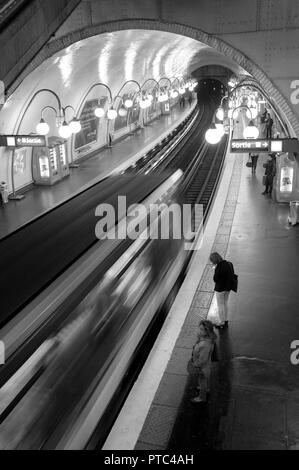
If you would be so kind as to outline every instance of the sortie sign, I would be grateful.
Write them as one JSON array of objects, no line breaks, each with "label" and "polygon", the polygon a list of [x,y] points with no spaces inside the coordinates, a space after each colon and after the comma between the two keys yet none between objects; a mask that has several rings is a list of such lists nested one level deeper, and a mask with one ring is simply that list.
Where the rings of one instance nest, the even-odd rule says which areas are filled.
[{"label": "sortie sign", "polygon": [[20,135],[0,135],[0,146],[11,147],[45,147],[46,145],[46,140],[45,136]]},{"label": "sortie sign", "polygon": [[231,142],[231,152],[234,153],[246,153],[254,151],[257,152],[268,152],[269,150],[269,140],[263,140],[237,139],[233,139]]}]

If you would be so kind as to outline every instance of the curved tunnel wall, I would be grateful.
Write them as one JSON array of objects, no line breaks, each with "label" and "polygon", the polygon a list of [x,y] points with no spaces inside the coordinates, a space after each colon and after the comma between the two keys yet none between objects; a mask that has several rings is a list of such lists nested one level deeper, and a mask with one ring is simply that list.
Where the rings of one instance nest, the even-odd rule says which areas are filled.
[{"label": "curved tunnel wall", "polygon": [[[101,81],[110,87],[114,98],[128,79],[136,79],[141,86],[146,79],[153,78],[154,71],[158,80],[165,72],[165,64],[155,60],[162,46],[166,51],[168,47],[174,52],[171,63],[167,69],[169,76],[184,75],[187,70],[188,62],[188,54],[185,49],[189,50],[190,57],[201,48],[196,41],[165,33],[168,40],[169,46],[165,46],[165,36],[159,37],[158,42],[149,41],[150,32],[139,32],[146,36],[142,39],[148,44],[149,55],[145,61],[143,54],[138,54],[138,45],[135,40],[136,31],[125,31],[117,33],[117,37],[112,34],[103,35],[73,44],[62,51],[58,52],[42,63],[28,75],[10,97],[0,112],[0,132],[6,134],[29,134],[35,132],[35,128],[41,117],[41,111],[44,106],[50,106],[58,108],[56,99],[49,93],[45,92],[38,94],[30,104],[33,95],[40,89],[49,88],[56,92],[60,98],[63,106],[72,105],[79,115],[85,104],[82,100],[85,95],[85,102],[95,100],[102,96],[109,97],[106,88],[95,88],[86,96],[86,92],[96,83]],[[68,153],[73,155],[74,160],[105,145],[107,140],[106,120],[101,119],[98,123],[98,138],[82,151],[75,150],[75,139],[68,139]],[[12,150],[4,148],[0,148],[0,178],[7,182],[11,191],[11,172]],[[29,177],[31,165],[31,149],[26,149],[25,167],[21,174],[15,175],[17,190],[33,181]],[[50,109],[45,109],[44,116],[50,127],[50,135],[57,135],[58,130],[55,124],[55,113]],[[109,52],[109,44],[117,47],[117,54],[113,56],[113,62],[107,67],[106,57]],[[129,125],[114,132],[116,138],[129,131]],[[137,85],[129,84],[129,91],[138,91]],[[185,60],[177,60],[180,54],[184,56]],[[180,44],[181,50],[175,50],[176,44]],[[68,110],[68,118],[72,119],[72,112]],[[130,53],[136,58],[135,62],[131,60]],[[154,86],[156,82],[154,81],[147,86]],[[142,111],[138,119],[142,121]],[[113,123],[109,128],[113,133]],[[121,92],[126,92],[127,88]]]}]

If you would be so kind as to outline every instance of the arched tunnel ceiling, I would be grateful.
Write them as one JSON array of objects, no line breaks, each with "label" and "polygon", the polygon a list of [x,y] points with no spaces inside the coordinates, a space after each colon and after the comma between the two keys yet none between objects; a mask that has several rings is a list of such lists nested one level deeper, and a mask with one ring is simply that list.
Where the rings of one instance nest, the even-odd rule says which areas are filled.
[{"label": "arched tunnel ceiling", "polygon": [[[109,85],[114,96],[126,80],[135,79],[141,84],[148,78],[154,78],[158,80],[162,77],[188,76],[195,70],[204,65],[217,64],[232,70],[236,74],[246,74],[244,70],[230,59],[212,48],[196,40],[168,32],[143,30],[125,30],[93,36],[73,44],[65,49],[60,51],[48,59],[23,80],[21,84],[8,101],[1,113],[0,132],[11,132],[16,130],[14,125],[18,116],[35,91],[41,88],[50,88],[57,92],[64,104],[72,104],[75,108],[79,106],[82,96],[91,85],[99,81]],[[30,120],[38,118],[31,115],[27,125],[25,120],[21,128],[22,132],[30,132]],[[48,94],[37,107],[50,103]],[[10,106],[10,102],[14,102],[14,106]]]}]

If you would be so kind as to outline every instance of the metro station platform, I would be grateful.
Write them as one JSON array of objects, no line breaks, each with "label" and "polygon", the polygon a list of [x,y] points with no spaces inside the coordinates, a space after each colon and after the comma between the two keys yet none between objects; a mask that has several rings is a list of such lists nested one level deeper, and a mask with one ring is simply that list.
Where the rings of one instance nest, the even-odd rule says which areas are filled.
[{"label": "metro station platform", "polygon": [[[291,365],[291,342],[299,339],[299,317],[298,313],[299,295],[299,227],[288,225],[289,204],[277,204],[268,196],[262,195],[263,164],[268,157],[260,155],[256,175],[251,175],[251,169],[246,167],[247,155],[228,153],[216,197],[206,226],[202,245],[195,254],[183,284],[151,353],[102,450],[182,450],[195,451],[207,449],[220,450],[299,449],[299,365]],[[238,294],[231,293],[229,303],[229,328],[217,331],[220,361],[213,364],[210,396],[207,404],[194,404],[189,400],[197,395],[193,378],[188,376],[186,368],[195,341],[197,325],[201,319],[215,319],[216,314],[212,265],[208,262],[211,251],[216,251],[233,262],[239,278]]]},{"label": "metro station platform", "polygon": [[196,105],[195,101],[191,104],[191,108],[188,103],[184,109],[180,109],[179,105],[173,108],[170,115],[163,115],[158,119],[153,121],[142,129],[135,131],[134,135],[130,135],[114,143],[112,147],[101,150],[95,155],[80,162],[78,168],[71,169],[70,176],[52,186],[34,186],[25,193],[25,198],[19,201],[11,201],[0,209],[0,239],[16,230],[24,224],[46,212],[103,179],[110,174],[116,171],[121,171],[131,165],[145,153],[154,147],[187,117],[193,110]]}]

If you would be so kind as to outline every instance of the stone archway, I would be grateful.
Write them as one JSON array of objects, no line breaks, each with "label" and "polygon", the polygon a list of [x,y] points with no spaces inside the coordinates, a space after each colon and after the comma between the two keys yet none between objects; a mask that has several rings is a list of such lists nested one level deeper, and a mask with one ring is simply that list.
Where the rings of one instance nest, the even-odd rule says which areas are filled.
[{"label": "stone archway", "polygon": [[274,100],[286,117],[291,125],[295,133],[299,136],[299,123],[295,114],[282,94],[260,67],[240,51],[228,44],[226,42],[200,30],[183,24],[166,22],[154,20],[134,19],[108,22],[105,22],[78,30],[52,41],[45,46],[37,55],[8,91],[8,95],[12,93],[26,76],[50,57],[61,50],[77,42],[85,39],[89,37],[111,32],[133,29],[139,29],[163,31],[173,33],[192,38],[213,48],[224,55],[227,56],[239,65],[257,80],[269,96]]}]

